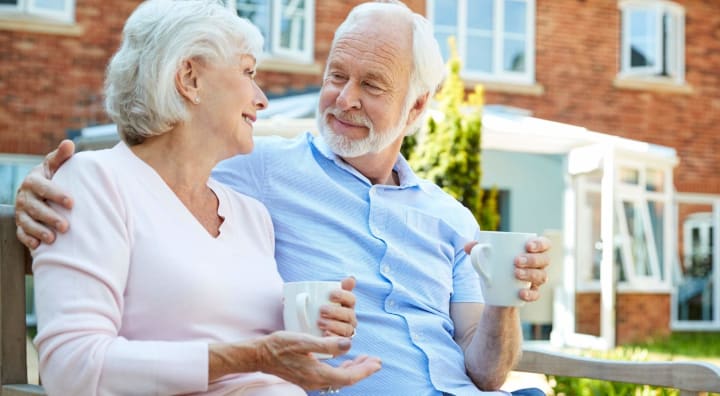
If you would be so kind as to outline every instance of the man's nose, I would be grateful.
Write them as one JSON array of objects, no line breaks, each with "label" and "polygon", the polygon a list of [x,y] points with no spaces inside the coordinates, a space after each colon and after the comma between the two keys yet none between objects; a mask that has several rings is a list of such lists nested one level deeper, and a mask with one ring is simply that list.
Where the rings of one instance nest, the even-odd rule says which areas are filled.
[{"label": "man's nose", "polygon": [[360,94],[359,89],[355,84],[349,82],[344,85],[339,94],[336,101],[337,106],[342,110],[358,109],[361,108]]}]

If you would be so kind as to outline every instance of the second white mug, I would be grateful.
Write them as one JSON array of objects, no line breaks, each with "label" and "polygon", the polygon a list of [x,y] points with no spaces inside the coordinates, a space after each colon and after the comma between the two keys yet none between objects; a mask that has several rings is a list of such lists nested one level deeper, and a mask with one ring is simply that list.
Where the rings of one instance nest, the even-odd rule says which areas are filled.
[{"label": "second white mug", "polygon": [[[323,336],[323,332],[317,325],[320,314],[320,307],[324,305],[333,304],[329,299],[330,293],[334,290],[341,289],[341,281],[302,281],[300,282],[288,282],[284,284],[283,291],[283,316],[285,329],[289,331],[300,332],[317,336]],[[332,355],[326,354],[314,353],[313,355],[319,359],[327,359],[332,357]]]},{"label": "second white mug", "polygon": [[513,306],[518,307],[524,305],[524,301],[519,296],[520,290],[530,288],[530,282],[518,280],[515,276],[514,269],[514,260],[516,256],[526,251],[525,244],[531,239],[536,238],[536,234],[531,233],[480,231],[478,239],[479,243],[472,248],[471,255],[471,263],[480,277],[485,304],[497,306]]}]

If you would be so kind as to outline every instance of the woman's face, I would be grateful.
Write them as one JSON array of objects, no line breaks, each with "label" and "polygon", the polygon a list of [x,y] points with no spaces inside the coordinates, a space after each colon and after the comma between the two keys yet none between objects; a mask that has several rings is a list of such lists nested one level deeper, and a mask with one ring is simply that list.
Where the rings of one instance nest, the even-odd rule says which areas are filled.
[{"label": "woman's face", "polygon": [[251,55],[237,55],[231,62],[206,62],[201,66],[198,81],[198,93],[199,103],[190,105],[195,107],[196,113],[194,117],[198,121],[197,125],[211,136],[217,137],[220,145],[225,151],[227,157],[238,154],[251,152],[253,145],[252,135],[253,125],[257,118],[257,112],[267,107],[267,98],[255,82],[255,60]]}]

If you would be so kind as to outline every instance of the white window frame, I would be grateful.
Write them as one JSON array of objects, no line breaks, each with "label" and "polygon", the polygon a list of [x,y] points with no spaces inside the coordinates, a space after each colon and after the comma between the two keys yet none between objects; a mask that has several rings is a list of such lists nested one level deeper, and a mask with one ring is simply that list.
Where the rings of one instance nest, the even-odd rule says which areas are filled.
[{"label": "white window frame", "polygon": [[75,0],[63,0],[63,9],[59,11],[52,9],[44,8],[38,5],[38,0],[18,0],[17,4],[13,5],[0,5],[0,18],[23,19],[28,19],[56,23],[73,24],[75,21]]},{"label": "white window frame", "polygon": [[[619,8],[621,12],[621,30],[620,67],[619,78],[650,78],[668,80],[678,84],[684,83],[685,69],[685,11],[683,7],[671,1],[659,0],[624,0],[619,3]],[[651,12],[655,14],[652,37],[655,39],[654,54],[657,64],[649,66],[631,66],[631,45],[630,41],[631,23],[630,13],[634,11]],[[663,19],[669,16],[674,23],[668,24],[668,37],[663,48],[662,30]],[[667,76],[661,74],[664,66],[667,71]]]},{"label": "white window frame", "polygon": [[[535,84],[535,52],[536,4],[535,0],[515,0],[526,2],[526,12],[525,71],[520,73],[516,72],[504,71],[503,43],[505,37],[503,32],[504,12],[505,0],[492,0],[494,4],[494,11],[493,20],[495,21],[492,33],[493,47],[493,59],[492,72],[488,73],[479,71],[467,70],[463,65],[462,76],[467,79],[524,84]],[[458,0],[457,30],[459,34],[456,38],[458,54],[462,60],[466,59],[468,29],[467,24],[468,13],[467,8],[467,2],[472,0]],[[443,0],[428,0],[426,14],[435,27],[434,11],[435,3]]]},{"label": "white window frame", "polygon": [[[666,291],[671,289],[672,243],[667,232],[671,219],[671,198],[672,170],[666,165],[641,162],[624,159],[616,159],[614,166],[614,211],[613,244],[619,244],[625,278],[621,283],[618,279],[618,291]],[[644,242],[648,255],[650,275],[636,273],[629,229],[623,203],[631,203],[636,210],[635,214],[642,223]],[[592,246],[577,246],[577,253],[577,290],[594,291],[600,290],[600,279],[592,279]],[[601,184],[588,182],[583,176],[578,176],[577,184],[578,192],[578,232],[585,233],[591,226],[587,214],[583,213],[586,192],[601,193]],[[648,206],[651,201],[663,204],[663,261],[659,257]],[[647,172],[650,170],[663,172],[664,186],[662,191],[647,191]],[[639,172],[638,184],[623,183],[620,179],[621,169],[631,169]]]},{"label": "white window frame", "polygon": [[[312,63],[314,59],[315,4],[315,0],[305,0],[305,7],[303,11],[302,18],[305,23],[302,29],[302,40],[297,40],[297,33],[301,31],[298,24],[293,24],[292,28],[294,32],[291,35],[291,43],[290,47],[282,47],[281,38],[282,33],[281,28],[283,17],[293,13],[296,9],[300,0],[265,0],[270,7],[270,27],[268,27],[269,37],[265,37],[269,52],[264,54],[265,59],[273,59],[286,60],[301,63]],[[236,4],[235,0],[227,0],[226,4],[229,8],[236,9]],[[288,5],[283,5],[283,1],[287,1]]]}]

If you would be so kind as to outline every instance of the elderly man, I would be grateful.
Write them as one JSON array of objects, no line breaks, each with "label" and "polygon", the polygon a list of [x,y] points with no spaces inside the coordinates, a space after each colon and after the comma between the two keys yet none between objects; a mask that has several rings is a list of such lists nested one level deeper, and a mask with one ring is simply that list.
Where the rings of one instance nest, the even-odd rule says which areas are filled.
[{"label": "elderly man", "polygon": [[[263,202],[269,210],[275,227],[277,267],[285,281],[336,279],[353,274],[357,279],[357,334],[348,358],[363,354],[382,357],[383,369],[371,377],[340,392],[347,395],[474,395],[499,389],[520,355],[521,335],[517,308],[484,306],[479,282],[466,254],[467,242],[474,240],[479,228],[470,212],[436,186],[415,176],[399,152],[404,135],[414,130],[442,78],[443,63],[428,20],[399,3],[387,1],[357,5],[336,32],[325,70],[318,111],[319,138],[309,134],[293,139],[272,138],[256,139],[255,152],[230,159],[217,166],[213,177]],[[71,154],[71,147],[63,146],[46,160],[46,171],[36,170],[25,181],[19,195],[17,218],[19,238],[32,248],[41,240],[52,243],[54,229],[63,230],[69,226],[43,204],[43,199],[70,206],[72,201],[45,178]],[[522,291],[519,298],[529,302],[538,299],[538,288],[546,279],[548,240],[540,237],[527,244],[527,252],[515,258],[516,278],[532,282],[530,289]],[[537,394],[535,389],[516,394]]]}]

